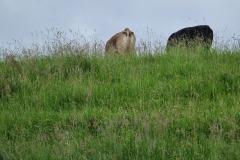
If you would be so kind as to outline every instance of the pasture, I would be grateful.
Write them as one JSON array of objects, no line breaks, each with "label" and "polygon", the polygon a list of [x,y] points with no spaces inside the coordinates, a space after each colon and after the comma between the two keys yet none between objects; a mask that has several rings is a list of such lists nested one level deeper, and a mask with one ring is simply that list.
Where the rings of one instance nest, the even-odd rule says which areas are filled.
[{"label": "pasture", "polygon": [[178,50],[170,54],[163,54],[132,56],[123,56],[105,57],[101,55],[94,55],[90,56],[79,54],[74,54],[43,56],[38,56],[17,61],[1,61],[0,66],[0,135],[0,159],[240,159],[240,153],[240,62],[240,51],[219,53],[218,51],[191,53]]}]

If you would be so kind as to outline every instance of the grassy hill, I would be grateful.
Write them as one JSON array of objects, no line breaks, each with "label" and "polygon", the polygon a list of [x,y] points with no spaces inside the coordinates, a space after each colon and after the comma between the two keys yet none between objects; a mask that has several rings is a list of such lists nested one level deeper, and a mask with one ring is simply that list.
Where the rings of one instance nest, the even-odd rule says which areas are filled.
[{"label": "grassy hill", "polygon": [[75,55],[63,55],[43,56],[15,61],[8,61],[0,62],[0,159],[240,159],[240,52],[230,53],[220,53],[212,51],[211,53],[188,53],[180,51],[174,53],[123,57],[119,56],[112,57]]}]

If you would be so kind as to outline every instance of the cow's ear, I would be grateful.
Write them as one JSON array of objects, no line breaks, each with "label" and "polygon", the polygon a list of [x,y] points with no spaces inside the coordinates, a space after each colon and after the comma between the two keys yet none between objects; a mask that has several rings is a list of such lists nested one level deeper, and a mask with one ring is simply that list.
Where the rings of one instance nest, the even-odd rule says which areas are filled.
[{"label": "cow's ear", "polygon": [[130,34],[130,36],[134,35],[134,32],[131,31]]}]

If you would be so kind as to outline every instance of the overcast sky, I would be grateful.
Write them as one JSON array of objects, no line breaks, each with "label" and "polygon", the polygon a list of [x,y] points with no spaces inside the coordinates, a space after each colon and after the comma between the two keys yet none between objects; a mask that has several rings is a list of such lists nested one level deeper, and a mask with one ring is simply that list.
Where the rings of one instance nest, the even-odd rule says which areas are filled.
[{"label": "overcast sky", "polygon": [[234,34],[239,37],[240,33],[240,0],[154,0],[74,0],[0,0],[0,45],[12,41],[12,39],[18,40],[24,42],[28,42],[32,40],[31,33],[38,33],[54,27],[62,31],[68,32],[70,29],[74,31],[79,31],[84,35],[96,36],[98,40],[102,40],[105,42],[114,34],[128,27],[136,33],[137,40],[147,38],[147,31],[151,31],[157,36],[161,36],[163,43],[166,43],[168,36],[172,33],[184,27],[204,24],[208,24],[214,31],[215,35],[231,37]]}]

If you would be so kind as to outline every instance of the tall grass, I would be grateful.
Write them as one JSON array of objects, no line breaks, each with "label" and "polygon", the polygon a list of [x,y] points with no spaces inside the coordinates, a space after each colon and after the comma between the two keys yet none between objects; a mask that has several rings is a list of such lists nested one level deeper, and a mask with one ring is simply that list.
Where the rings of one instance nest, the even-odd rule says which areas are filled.
[{"label": "tall grass", "polygon": [[239,71],[240,65],[240,51],[236,51],[220,53],[216,50],[206,53],[200,50],[193,53],[181,50],[177,50],[170,54],[140,54],[136,56],[122,56],[106,57],[101,54],[86,55],[79,50],[66,49],[67,53],[62,55],[60,51],[54,54],[33,56],[34,52],[30,52],[31,57],[9,57],[0,63],[0,159],[236,159],[240,158],[239,144],[240,128],[240,75]]}]

